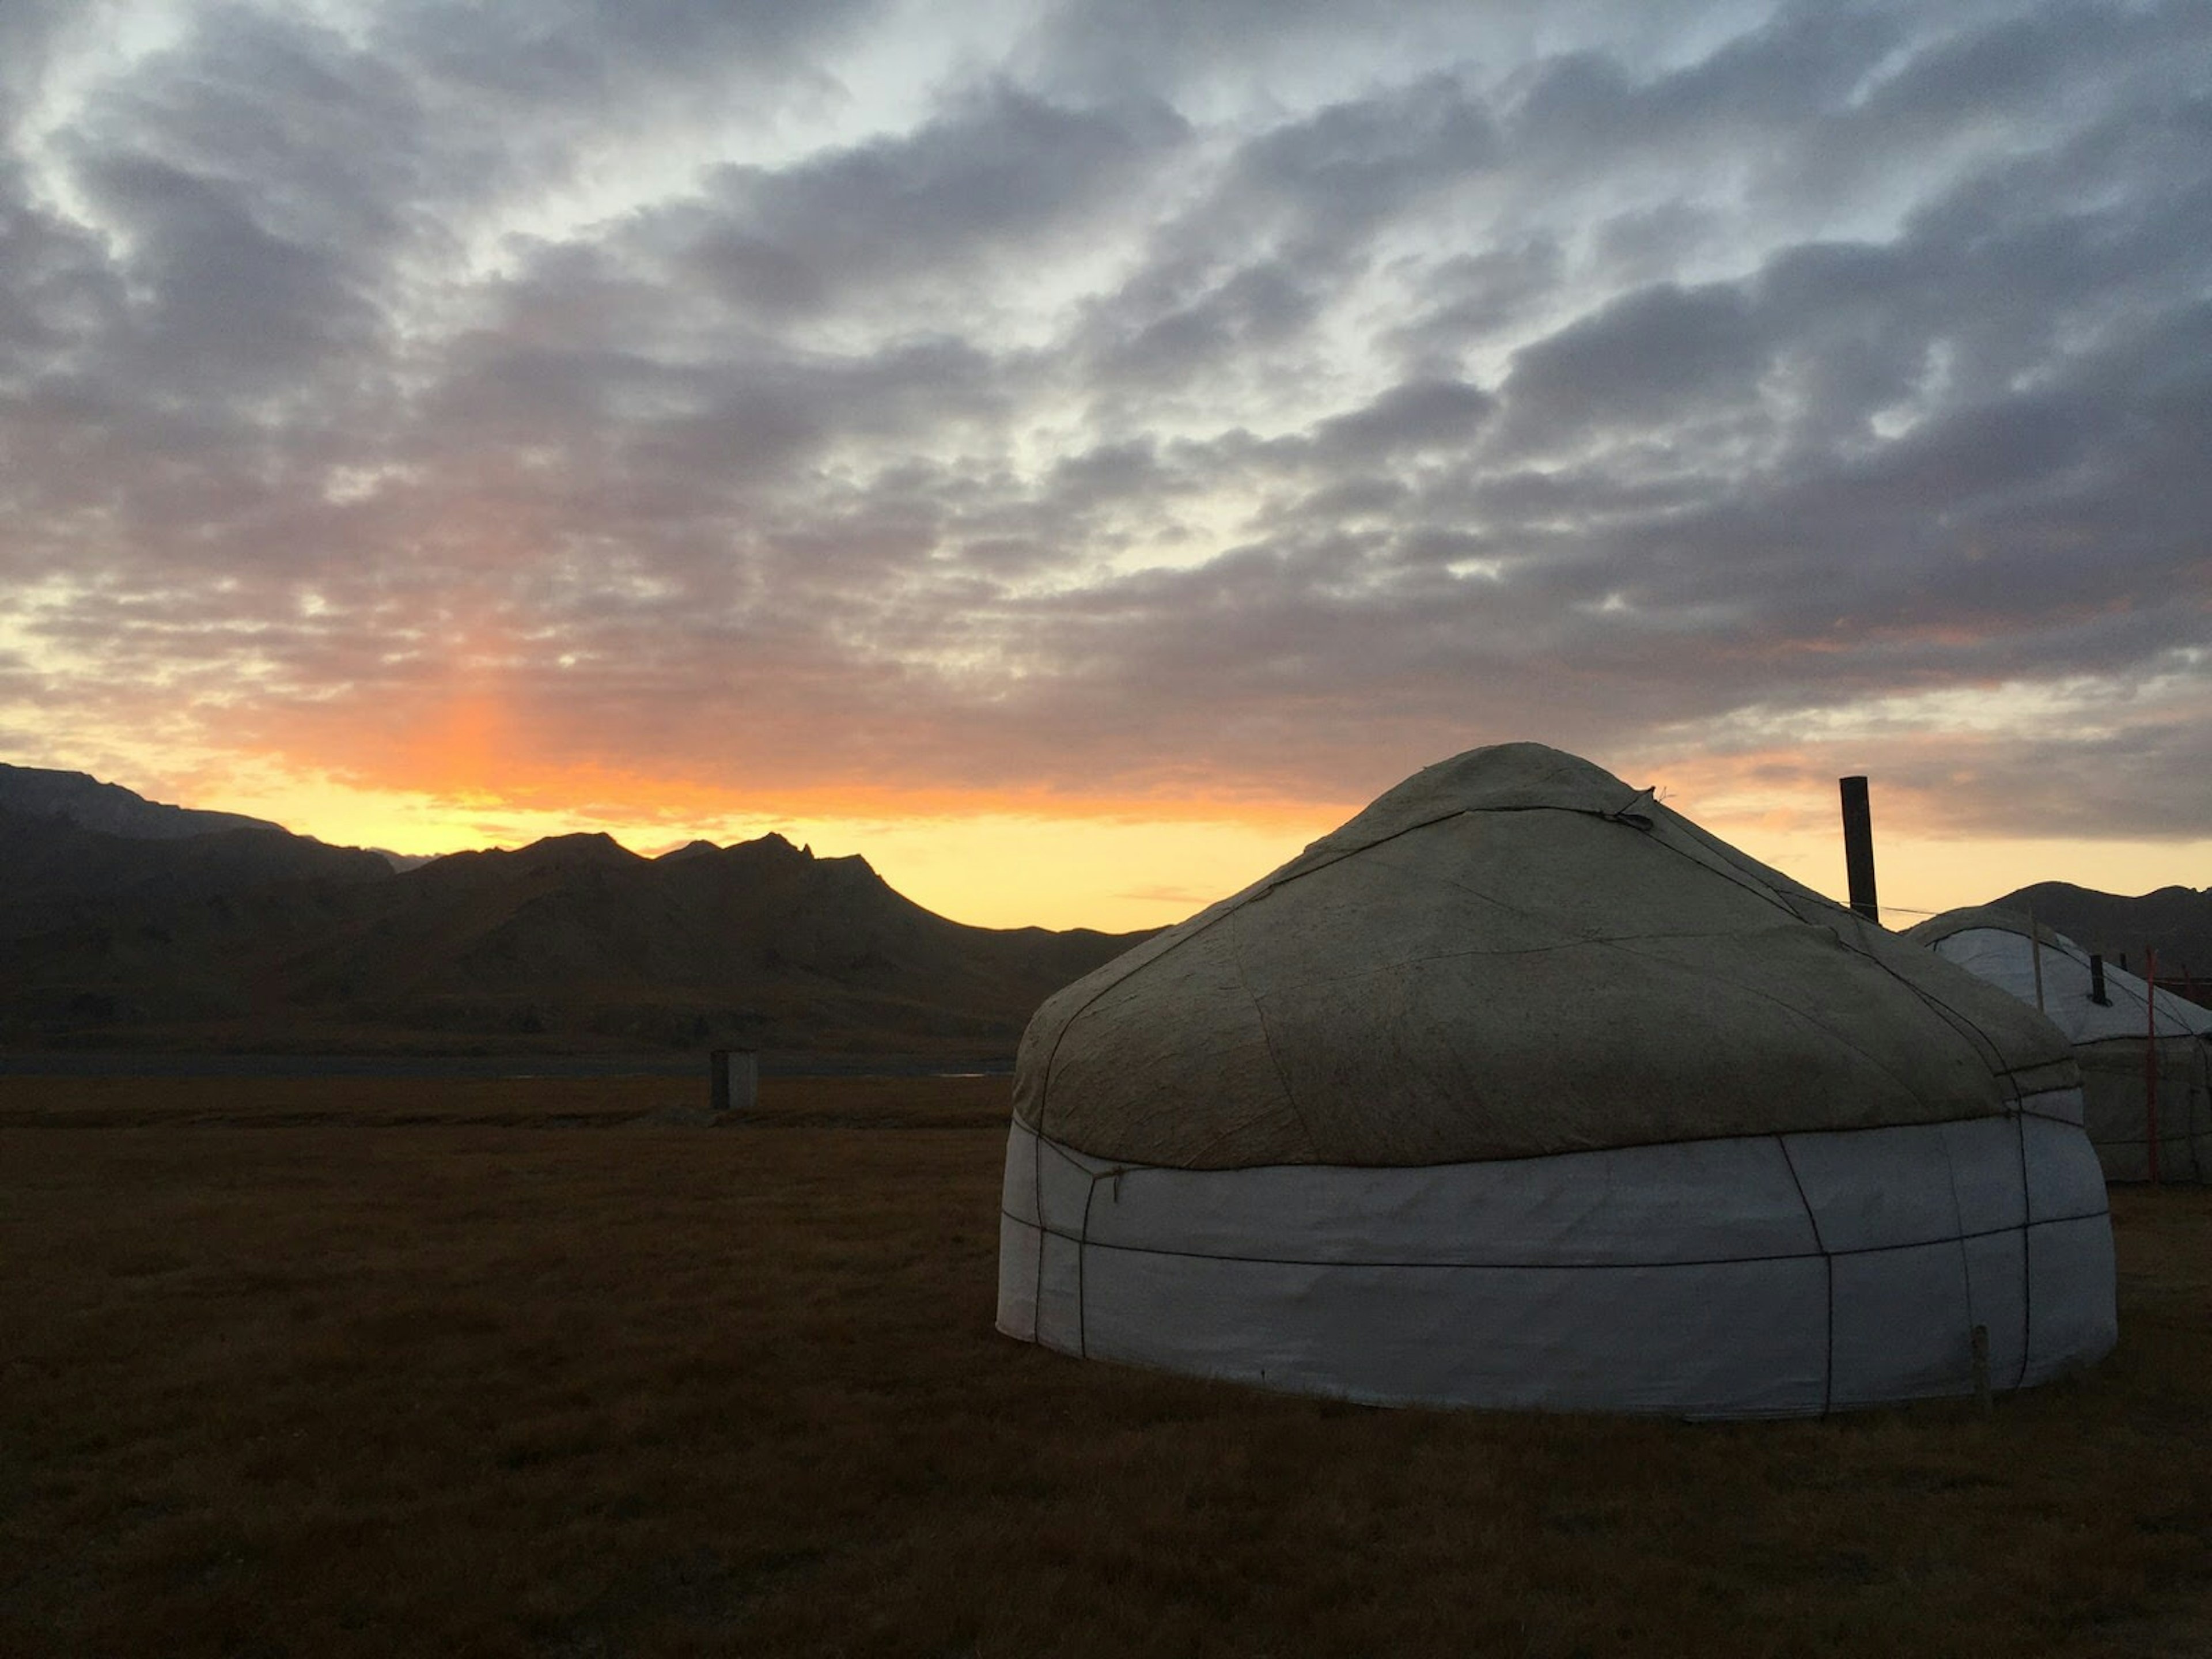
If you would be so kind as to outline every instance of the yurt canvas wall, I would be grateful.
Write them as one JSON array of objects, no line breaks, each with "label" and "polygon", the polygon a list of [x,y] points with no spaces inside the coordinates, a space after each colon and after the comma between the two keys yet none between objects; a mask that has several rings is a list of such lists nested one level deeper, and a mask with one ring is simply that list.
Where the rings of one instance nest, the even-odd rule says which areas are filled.
[{"label": "yurt canvas wall", "polygon": [[1948,912],[1911,928],[1906,935],[2033,1006],[2040,966],[2042,1009],[2072,1041],[2083,1077],[2086,1130],[2109,1181],[2139,1182],[2152,1178],[2153,1123],[2156,1125],[2156,1176],[2162,1182],[2200,1182],[2212,1179],[2212,1012],[2108,963],[2105,966],[2106,1001],[2095,1000],[2089,954],[2066,937],[2039,926],[2032,940],[2027,918],[1986,907]]},{"label": "yurt canvas wall", "polygon": [[1024,1036],[1004,1176],[999,1326],[1010,1334],[1073,1353],[1360,1401],[1741,1416],[1804,1414],[1975,1388],[2013,1389],[2098,1358],[2115,1340],[2112,1241],[2100,1172],[2080,1127],[2080,1079],[2063,1036],[2030,1008],[1763,866],[1589,763],[1533,744],[1474,750],[1417,775],[1271,877],[1136,948],[1048,1001]]}]

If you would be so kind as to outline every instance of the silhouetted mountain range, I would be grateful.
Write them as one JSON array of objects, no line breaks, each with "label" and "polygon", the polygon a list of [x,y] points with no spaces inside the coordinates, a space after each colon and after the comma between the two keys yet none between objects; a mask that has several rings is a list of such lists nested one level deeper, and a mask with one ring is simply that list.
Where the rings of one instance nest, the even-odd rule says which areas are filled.
[{"label": "silhouetted mountain range", "polygon": [[1139,936],[969,927],[932,914],[891,890],[860,857],[818,859],[776,835],[723,848],[696,842],[655,860],[633,854],[604,835],[555,837],[515,851],[465,852],[398,872],[379,854],[331,848],[270,826],[237,828],[226,814],[204,831],[177,835],[170,809],[83,778],[98,796],[62,787],[46,799],[97,801],[105,823],[155,826],[156,840],[8,810],[0,793],[0,1041],[12,1047],[214,1048],[274,1051],[580,1051],[740,1045],[781,1054],[881,1054],[956,1059],[1007,1055],[1042,998],[1118,952]]},{"label": "silhouetted mountain range", "polygon": [[2035,919],[2089,951],[2099,951],[2117,963],[2124,956],[2128,966],[2139,975],[2144,969],[2146,946],[2156,951],[2162,980],[2192,976],[2202,984],[2212,984],[2212,890],[2172,886],[2130,898],[2052,881],[2025,887],[1993,902],[1993,907],[2024,915],[2032,908]]},{"label": "silhouetted mountain range", "polygon": [[380,881],[393,873],[392,866],[378,853],[330,846],[271,827],[218,828],[150,840],[82,827],[63,818],[25,816],[0,807],[0,939],[15,938],[70,921],[87,902],[198,897],[283,880]]},{"label": "silhouetted mountain range", "polygon": [[243,830],[287,831],[274,823],[237,814],[186,808],[152,802],[122,787],[101,782],[83,773],[20,767],[0,763],[0,811],[26,818],[48,820],[137,840],[168,840],[202,836],[213,831]]},{"label": "silhouetted mountain range", "polygon": [[[11,1048],[218,1048],[271,1052],[587,1052],[737,1045],[781,1054],[875,1054],[964,1060],[1008,1055],[1042,1000],[1143,936],[969,927],[932,914],[896,892],[860,856],[820,859],[776,835],[726,848],[699,841],[649,860],[600,835],[553,837],[518,850],[462,853],[398,869],[384,853],[331,847],[256,819],[161,805],[82,775],[0,765],[0,1043]],[[2172,887],[2132,899],[2048,882],[1994,900],[2139,968],[2146,944],[2159,951],[2162,975],[2212,979],[2212,892]]]}]

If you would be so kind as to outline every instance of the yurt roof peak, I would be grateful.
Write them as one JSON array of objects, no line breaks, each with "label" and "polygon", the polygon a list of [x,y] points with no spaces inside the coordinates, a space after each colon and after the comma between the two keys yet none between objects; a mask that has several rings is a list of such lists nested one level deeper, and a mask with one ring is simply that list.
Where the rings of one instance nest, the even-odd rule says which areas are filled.
[{"label": "yurt roof peak", "polygon": [[1025,1034],[1015,1095],[1021,1121],[1092,1155],[1192,1168],[1255,1164],[1423,1164],[1781,1131],[1871,1127],[1995,1114],[2024,1093],[2075,1081],[2064,1037],[2030,1009],[1755,860],[1589,762],[1534,743],[1474,749],[1416,774],[1270,876],[1132,951],[1049,1000]]}]

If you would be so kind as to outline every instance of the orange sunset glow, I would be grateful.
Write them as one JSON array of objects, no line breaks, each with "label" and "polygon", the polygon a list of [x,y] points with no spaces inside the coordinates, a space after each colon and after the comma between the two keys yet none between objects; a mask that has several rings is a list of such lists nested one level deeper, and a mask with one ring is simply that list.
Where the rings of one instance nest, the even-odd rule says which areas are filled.
[{"label": "orange sunset glow", "polygon": [[1904,916],[2053,878],[2124,893],[2204,883],[2212,866],[2212,504],[2202,439],[2212,345],[2202,203],[2198,20],[1888,15],[1856,33],[1804,12],[1568,10],[1536,25],[1418,6],[1389,29],[1316,9],[1206,29],[1155,8],[1109,27],[1079,5],[933,19],[846,9],[665,9],[520,32],[446,6],[290,10],[146,0],[94,28],[53,8],[0,29],[0,753],[344,842],[421,855],[589,830],[642,851],[780,831],[825,854],[859,854],[918,902],[965,922],[1126,929],[1168,922],[1253,879],[1416,769],[1478,744],[1526,738],[1589,757],[1817,888],[1839,889],[1835,777],[1872,777],[1884,896]]},{"label": "orange sunset glow", "polygon": [[[998,794],[850,788],[785,796],[767,807],[741,788],[623,774],[603,768],[495,758],[495,714],[472,703],[412,775],[460,780],[450,793],[301,775],[272,757],[146,781],[156,793],[277,821],[330,842],[425,854],[486,846],[518,847],[546,836],[604,832],[635,850],[653,854],[699,838],[723,844],[776,832],[825,856],[860,854],[897,890],[938,913],[978,926],[1139,929],[1172,923],[1255,880],[1358,811],[1363,800],[1051,799],[1032,791]],[[2212,841],[1979,834],[1946,823],[1942,799],[1888,785],[1874,775],[1878,863],[1886,910],[1896,925],[2047,878],[2118,892],[2186,884],[2212,860]],[[1702,763],[1687,758],[1639,767],[1634,757],[1596,757],[1765,861],[1836,897],[1844,888],[1834,781],[1837,757],[1778,752]]]},{"label": "orange sunset glow", "polygon": [[2212,4],[2203,0],[0,0],[0,1655],[1323,1654],[2212,1655]]}]

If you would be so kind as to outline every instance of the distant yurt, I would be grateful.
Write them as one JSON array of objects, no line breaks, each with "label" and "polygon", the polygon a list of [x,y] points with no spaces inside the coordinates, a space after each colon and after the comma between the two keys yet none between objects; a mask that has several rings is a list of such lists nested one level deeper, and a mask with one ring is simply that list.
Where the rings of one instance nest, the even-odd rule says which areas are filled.
[{"label": "distant yurt", "polygon": [[2037,1004],[2039,969],[2042,1010],[2071,1040],[2083,1078],[2086,1130],[2108,1181],[2140,1182],[2153,1178],[2153,1125],[2156,1129],[2156,1178],[2163,1182],[2203,1182],[2212,1178],[2212,1012],[2109,963],[2103,967],[2103,1000],[2099,1001],[2089,954],[2067,938],[2016,915],[1985,907],[1952,910],[1917,925],[1905,934],[2032,1006]]},{"label": "distant yurt", "polygon": [[2033,1010],[1746,856],[1589,762],[1534,744],[1476,749],[1419,773],[1260,883],[1152,939],[1050,999],[1021,1043],[1003,1189],[998,1328],[1066,1353],[1366,1402],[1744,1417],[1786,1416],[2039,1382],[2103,1356],[2116,1340],[2113,1256],[2103,1179],[2081,1126],[2080,1079],[2063,1036]]}]

